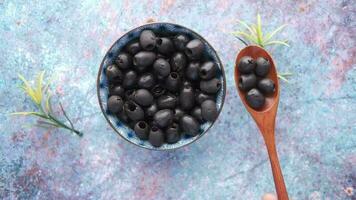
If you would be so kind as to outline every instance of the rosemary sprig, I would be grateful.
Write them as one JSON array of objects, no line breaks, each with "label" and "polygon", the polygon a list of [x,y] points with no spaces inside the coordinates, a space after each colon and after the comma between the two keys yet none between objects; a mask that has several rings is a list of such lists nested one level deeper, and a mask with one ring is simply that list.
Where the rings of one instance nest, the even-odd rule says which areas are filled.
[{"label": "rosemary sprig", "polygon": [[[282,45],[290,47],[287,40],[272,40],[273,37],[279,32],[284,29],[287,25],[285,24],[279,27],[273,31],[266,34],[263,33],[262,29],[262,25],[261,18],[259,14],[257,14],[257,24],[248,24],[248,23],[241,20],[238,20],[239,24],[245,28],[245,31],[238,31],[232,32],[233,35],[247,46],[248,46],[249,43],[255,44],[263,48],[267,46],[274,45]],[[279,73],[278,76],[281,79],[287,82],[288,82],[287,76],[291,76],[293,74],[289,73]]]},{"label": "rosemary sprig", "polygon": [[19,112],[11,113],[13,115],[18,115],[29,116],[31,115],[42,119],[38,121],[37,126],[44,127],[49,128],[47,127],[63,128],[68,130],[82,137],[83,133],[75,129],[73,124],[65,112],[61,103],[59,103],[62,112],[68,122],[69,122],[70,126],[56,117],[52,110],[51,99],[52,95],[50,94],[49,87],[49,83],[43,87],[43,80],[45,72],[43,70],[39,75],[36,81],[36,86],[32,87],[29,83],[23,76],[19,74],[18,76],[23,83],[20,87],[31,99],[31,100],[35,105],[37,107],[38,111],[23,112]]}]

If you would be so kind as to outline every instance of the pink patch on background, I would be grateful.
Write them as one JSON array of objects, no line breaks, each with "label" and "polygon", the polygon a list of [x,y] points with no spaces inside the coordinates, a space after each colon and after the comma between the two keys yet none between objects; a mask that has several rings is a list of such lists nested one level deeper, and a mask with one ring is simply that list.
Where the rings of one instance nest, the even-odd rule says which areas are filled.
[{"label": "pink patch on background", "polygon": [[347,54],[349,58],[345,59],[336,56],[332,62],[333,67],[335,68],[331,73],[331,87],[330,85],[328,92],[327,90],[327,95],[330,95],[341,87],[343,82],[345,81],[346,73],[350,70],[352,69],[353,65],[355,65],[356,63],[356,47],[350,49]]},{"label": "pink patch on background", "polygon": [[164,13],[168,11],[173,5],[175,2],[175,0],[165,0],[167,1],[163,1],[163,3],[161,5],[160,13]]}]

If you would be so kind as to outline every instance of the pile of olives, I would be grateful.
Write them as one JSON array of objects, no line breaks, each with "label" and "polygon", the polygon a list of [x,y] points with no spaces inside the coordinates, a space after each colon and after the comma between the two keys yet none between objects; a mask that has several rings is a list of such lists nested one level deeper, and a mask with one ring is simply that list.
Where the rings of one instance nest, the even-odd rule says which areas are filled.
[{"label": "pile of olives", "polygon": [[115,60],[114,64],[108,66],[104,69],[109,85],[109,95],[107,106],[109,113],[116,116],[123,122],[134,130],[138,138],[149,141],[153,146],[158,147],[165,143],[171,144],[179,141],[182,136],[189,137],[195,136],[201,133],[201,124],[214,121],[218,115],[216,96],[222,85],[220,80],[216,78],[221,72],[216,63],[204,55],[205,45],[201,40],[184,34],[159,35],[151,30],[143,30],[138,38],[132,40],[120,51]]},{"label": "pile of olives", "polygon": [[255,109],[259,109],[263,107],[265,103],[265,96],[272,95],[275,91],[275,84],[272,79],[267,78],[271,67],[269,60],[263,57],[259,57],[255,60],[249,56],[245,56],[240,59],[238,66],[238,70],[240,73],[239,79],[238,86],[241,91],[246,92],[246,100],[249,106]]}]

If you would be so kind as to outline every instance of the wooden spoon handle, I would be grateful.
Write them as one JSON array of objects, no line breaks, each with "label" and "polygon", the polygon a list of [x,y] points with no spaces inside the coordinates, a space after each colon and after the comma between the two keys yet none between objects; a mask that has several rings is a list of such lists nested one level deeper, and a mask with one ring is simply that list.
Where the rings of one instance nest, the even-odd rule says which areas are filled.
[{"label": "wooden spoon handle", "polygon": [[272,170],[275,184],[276,192],[277,192],[278,200],[289,200],[287,190],[284,182],[283,175],[281,170],[277,153],[276,148],[275,142],[274,141],[268,142],[266,140],[266,144],[270,160]]}]

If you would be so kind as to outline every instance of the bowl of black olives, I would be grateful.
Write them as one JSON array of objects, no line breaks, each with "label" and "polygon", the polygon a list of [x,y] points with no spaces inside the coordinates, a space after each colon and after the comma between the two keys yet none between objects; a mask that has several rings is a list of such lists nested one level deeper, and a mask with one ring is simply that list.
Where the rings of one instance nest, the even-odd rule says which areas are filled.
[{"label": "bowl of black olives", "polygon": [[136,145],[147,149],[162,150],[175,149],[192,143],[206,133],[216,120],[223,106],[226,90],[226,81],[223,66],[215,50],[204,38],[195,32],[180,25],[169,23],[152,23],[137,27],[123,35],[113,44],[104,57],[99,69],[97,81],[97,90],[100,107],[107,121],[116,132],[126,140]]}]

